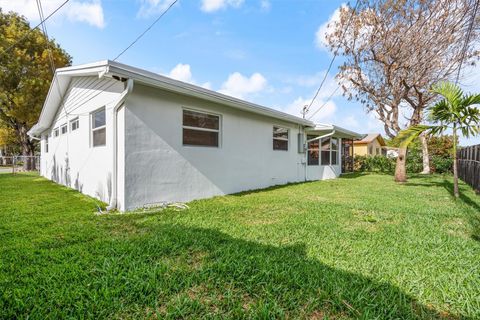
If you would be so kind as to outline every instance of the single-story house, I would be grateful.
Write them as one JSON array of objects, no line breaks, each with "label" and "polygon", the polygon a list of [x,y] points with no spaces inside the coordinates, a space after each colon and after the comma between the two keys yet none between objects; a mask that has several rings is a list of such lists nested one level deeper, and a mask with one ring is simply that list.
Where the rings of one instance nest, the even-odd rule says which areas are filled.
[{"label": "single-story house", "polygon": [[370,133],[365,135],[359,140],[354,141],[354,155],[365,156],[386,155],[387,150],[385,141],[380,133]]},{"label": "single-story house", "polygon": [[30,136],[41,140],[41,175],[55,181],[107,202],[110,209],[127,210],[169,202],[182,202],[294,182],[334,178],[351,169],[353,139],[360,138],[358,134],[333,125],[318,125],[310,121],[157,74],[112,61],[102,61],[94,63],[63,68],[57,70],[37,124],[29,132]]}]

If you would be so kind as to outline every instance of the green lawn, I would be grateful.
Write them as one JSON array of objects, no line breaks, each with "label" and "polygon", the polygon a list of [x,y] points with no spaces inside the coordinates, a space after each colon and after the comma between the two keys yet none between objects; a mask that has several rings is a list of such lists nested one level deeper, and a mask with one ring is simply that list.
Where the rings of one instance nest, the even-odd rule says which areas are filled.
[{"label": "green lawn", "polygon": [[387,319],[444,318],[480,319],[480,199],[466,185],[461,184],[462,199],[455,201],[451,198],[451,177],[414,177],[405,185],[395,184],[390,176],[380,175],[351,176],[335,180],[299,184],[193,202],[186,211],[167,210],[152,214],[94,215],[97,201],[33,175],[0,174],[0,318],[56,319],[61,318],[228,318]]}]

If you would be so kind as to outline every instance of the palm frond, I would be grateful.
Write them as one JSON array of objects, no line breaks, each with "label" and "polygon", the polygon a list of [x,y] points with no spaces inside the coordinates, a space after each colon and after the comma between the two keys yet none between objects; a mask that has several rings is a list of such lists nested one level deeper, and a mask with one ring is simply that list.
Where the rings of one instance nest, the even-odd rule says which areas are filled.
[{"label": "palm frond", "polygon": [[462,98],[463,106],[465,106],[466,107],[475,105],[480,104],[480,94],[470,94],[472,95],[467,95]]},{"label": "palm frond", "polygon": [[447,82],[439,82],[432,87],[432,91],[444,97],[447,102],[450,106],[455,106],[459,104],[462,99],[462,95],[463,93],[460,87],[457,85],[453,83]]},{"label": "palm frond", "polygon": [[398,141],[401,148],[407,148],[410,143],[424,132],[432,130],[433,128],[437,128],[437,126],[421,125],[415,125],[417,126],[412,126],[404,130],[403,130],[397,135],[396,140]]}]

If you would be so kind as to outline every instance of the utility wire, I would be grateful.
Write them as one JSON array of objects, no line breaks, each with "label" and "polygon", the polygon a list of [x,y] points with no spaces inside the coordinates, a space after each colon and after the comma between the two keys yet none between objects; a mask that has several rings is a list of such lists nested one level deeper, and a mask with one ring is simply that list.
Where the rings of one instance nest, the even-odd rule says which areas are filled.
[{"label": "utility wire", "polygon": [[174,0],[162,13],[154,22],[137,37],[134,41],[121,52],[112,60],[115,61],[121,56],[128,50],[139,40],[167,13],[178,1],[179,0]]},{"label": "utility wire", "polygon": [[51,17],[55,14],[66,4],[71,0],[66,0],[58,7],[44,19],[41,19],[40,23],[39,23],[33,28],[28,31],[24,36],[14,43],[7,48],[8,49],[3,50],[3,53],[6,53],[14,47],[19,43],[25,39],[32,31],[42,25]]},{"label": "utility wire", "polygon": [[476,17],[479,6],[480,1],[476,0],[471,19],[468,31],[466,37],[464,45],[462,49],[462,54],[457,73],[455,84],[458,84],[459,79],[463,62],[465,57],[466,52],[468,49],[468,47],[475,22]]},{"label": "utility wire", "polygon": [[326,105],[332,98],[341,86],[337,85],[336,89],[333,91],[325,102],[311,115],[308,120],[309,120],[315,116],[322,108],[326,106]]},{"label": "utility wire", "polygon": [[303,117],[305,118],[306,115],[309,111],[317,97],[326,80],[329,73],[338,54],[339,48],[340,50],[340,45],[343,41],[343,40],[351,22],[352,18],[356,11],[359,4],[359,1],[357,0],[354,8],[352,11],[348,21],[346,25],[345,30],[343,30],[341,36],[340,35],[341,41],[340,39],[339,45],[335,51],[333,56],[322,80],[319,87],[316,92],[313,98],[309,104],[303,111]]}]

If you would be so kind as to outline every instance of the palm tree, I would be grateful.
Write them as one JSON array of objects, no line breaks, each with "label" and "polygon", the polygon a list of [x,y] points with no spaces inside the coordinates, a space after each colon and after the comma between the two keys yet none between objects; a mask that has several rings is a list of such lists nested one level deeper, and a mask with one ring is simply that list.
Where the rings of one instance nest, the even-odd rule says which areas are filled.
[{"label": "palm tree", "polygon": [[442,96],[443,99],[427,109],[427,118],[432,125],[419,125],[413,126],[401,132],[398,137],[401,142],[401,146],[406,148],[414,139],[424,132],[428,133],[432,135],[441,134],[448,130],[452,130],[453,134],[453,160],[454,182],[454,197],[459,198],[458,183],[457,154],[457,143],[458,131],[465,137],[475,136],[480,133],[480,110],[473,105],[480,104],[480,94],[464,94],[460,87],[455,84],[447,82],[442,82],[433,86],[432,91]]}]

